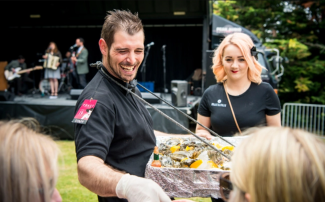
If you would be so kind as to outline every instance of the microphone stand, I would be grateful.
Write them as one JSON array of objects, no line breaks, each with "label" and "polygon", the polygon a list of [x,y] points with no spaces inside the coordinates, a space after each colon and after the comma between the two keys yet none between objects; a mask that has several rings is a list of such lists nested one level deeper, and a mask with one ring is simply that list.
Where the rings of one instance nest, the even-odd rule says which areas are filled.
[{"label": "microphone stand", "polygon": [[166,45],[163,45],[162,47],[163,55],[162,57],[163,61],[163,65],[164,79],[164,93],[168,93],[168,89],[166,87],[166,62],[165,49]]},{"label": "microphone stand", "polygon": [[[50,55],[52,48],[48,48],[47,51],[48,51],[47,56],[46,63],[47,67],[49,67],[50,59]],[[46,68],[45,66],[44,68]],[[46,53],[45,54],[46,56]]]},{"label": "microphone stand", "polygon": [[142,81],[145,82],[146,67],[146,61],[149,54],[149,53],[151,46],[146,47],[148,48],[146,53],[145,56],[144,60],[142,64],[142,66],[140,70],[140,71],[142,74]]}]

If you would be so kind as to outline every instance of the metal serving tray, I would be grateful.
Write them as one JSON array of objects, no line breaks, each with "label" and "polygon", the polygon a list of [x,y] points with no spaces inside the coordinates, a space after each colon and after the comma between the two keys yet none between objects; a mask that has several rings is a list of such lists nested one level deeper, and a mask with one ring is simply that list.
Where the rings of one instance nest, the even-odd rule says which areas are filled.
[{"label": "metal serving tray", "polygon": [[[220,198],[219,185],[219,175],[224,171],[220,169],[202,169],[180,168],[162,168],[152,167],[151,163],[153,160],[153,154],[146,166],[145,177],[154,181],[159,184],[169,197],[179,197],[183,198],[198,197],[207,197]],[[228,137],[224,138],[236,146],[241,142],[244,137]],[[157,145],[171,138],[171,137],[162,136],[157,138]],[[213,138],[211,141],[218,143],[225,146],[228,144],[219,138]],[[198,140],[194,137],[186,137],[185,139]]]}]

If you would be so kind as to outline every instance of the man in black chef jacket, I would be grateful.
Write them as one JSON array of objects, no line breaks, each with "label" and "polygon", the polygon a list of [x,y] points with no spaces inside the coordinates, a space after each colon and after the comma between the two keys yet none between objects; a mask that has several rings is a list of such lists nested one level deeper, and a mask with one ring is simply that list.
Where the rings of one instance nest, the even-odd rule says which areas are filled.
[{"label": "man in black chef jacket", "polygon": [[98,200],[108,202],[127,201],[132,202],[157,201],[166,202],[171,200],[155,182],[144,178],[145,167],[154,148],[155,144],[155,134],[153,128],[153,123],[150,114],[142,103],[130,93],[123,89],[111,80],[111,78],[126,87],[131,89],[140,96],[141,94],[137,88],[133,88],[131,84],[144,57],[144,33],[141,21],[136,14],[126,11],[115,10],[109,12],[103,25],[99,45],[102,56],[102,60],[103,66],[83,91],[78,100],[76,107],[76,113],[84,104],[86,100],[97,100],[96,104],[86,124],[75,124],[75,139],[78,167],[78,175],[80,183],[91,191],[98,195]]}]

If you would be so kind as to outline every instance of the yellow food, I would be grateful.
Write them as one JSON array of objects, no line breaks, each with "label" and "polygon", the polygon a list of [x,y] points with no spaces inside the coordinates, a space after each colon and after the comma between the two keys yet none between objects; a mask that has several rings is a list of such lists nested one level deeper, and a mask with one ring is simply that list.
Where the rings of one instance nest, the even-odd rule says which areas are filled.
[{"label": "yellow food", "polygon": [[207,162],[209,163],[207,164],[210,164],[210,167],[213,168],[218,168],[218,165],[216,164],[211,160]]},{"label": "yellow food", "polygon": [[194,150],[193,149],[193,147],[189,147],[187,145],[185,150],[188,151]]},{"label": "yellow food", "polygon": [[190,165],[190,168],[198,168],[203,162],[201,159],[196,161]]},{"label": "yellow food", "polygon": [[180,161],[182,162],[186,160],[188,160],[188,158],[184,158]]},{"label": "yellow food", "polygon": [[221,144],[216,143],[212,143],[213,145],[219,149],[220,149],[224,146],[219,145]]},{"label": "yellow food", "polygon": [[180,146],[172,146],[170,149],[171,152],[173,153],[180,150]]},{"label": "yellow food", "polygon": [[227,149],[231,151],[233,151],[234,147],[235,146],[224,146],[226,147],[222,147],[222,151],[225,151],[223,150]]}]

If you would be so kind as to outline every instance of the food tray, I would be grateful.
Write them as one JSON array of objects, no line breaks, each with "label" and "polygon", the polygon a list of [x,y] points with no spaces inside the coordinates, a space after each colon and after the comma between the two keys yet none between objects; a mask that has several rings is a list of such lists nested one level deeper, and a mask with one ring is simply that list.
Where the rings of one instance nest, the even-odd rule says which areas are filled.
[{"label": "food tray", "polygon": [[[160,185],[165,192],[169,197],[179,197],[183,198],[198,197],[207,197],[220,198],[219,187],[219,175],[224,171],[220,169],[203,169],[181,168],[162,168],[152,167],[151,163],[153,160],[153,154],[146,166],[145,175],[146,178],[151,179]],[[233,145],[237,146],[241,142],[244,137],[226,137],[225,139],[232,143]],[[157,145],[171,138],[172,137],[161,136],[157,136]],[[223,141],[219,138],[213,138],[211,141],[218,143],[225,146],[230,144]],[[195,137],[184,137],[183,139],[190,139],[196,140]]]}]

